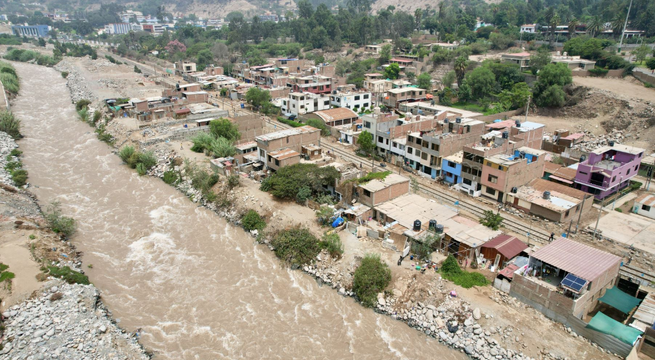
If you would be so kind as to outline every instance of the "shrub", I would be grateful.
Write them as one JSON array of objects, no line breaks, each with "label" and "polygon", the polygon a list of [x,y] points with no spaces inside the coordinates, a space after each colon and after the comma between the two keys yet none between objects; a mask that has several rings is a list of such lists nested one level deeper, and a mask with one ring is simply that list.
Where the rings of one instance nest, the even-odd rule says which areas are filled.
[{"label": "shrub", "polygon": [[207,133],[202,132],[192,138],[193,145],[191,148],[192,151],[200,153],[211,147],[211,143],[214,139],[211,135]]},{"label": "shrub", "polygon": [[331,225],[330,224],[331,220],[334,215],[334,209],[328,206],[321,206],[316,212],[316,216],[319,223],[323,226]]},{"label": "shrub", "polygon": [[11,272],[6,271],[9,267],[8,265],[1,263],[0,264],[0,283],[11,280],[15,277],[15,274]]},{"label": "shrub", "polygon": [[95,124],[100,120],[102,115],[100,111],[96,110],[93,115],[93,124]]},{"label": "shrub", "polygon": [[89,280],[87,276],[79,272],[73,270],[67,266],[61,268],[54,266],[47,266],[50,275],[61,279],[71,284],[81,284],[86,285],[90,284]]},{"label": "shrub", "polygon": [[318,240],[308,229],[297,227],[290,229],[281,231],[275,236],[271,242],[276,256],[289,265],[296,267],[304,265],[312,261],[320,252],[320,245]]},{"label": "shrub", "polygon": [[163,181],[167,184],[171,185],[177,183],[179,179],[179,175],[176,171],[170,170],[163,173]]},{"label": "shrub", "polygon": [[321,130],[321,135],[324,136],[328,136],[332,135],[330,130],[327,126],[322,120],[318,119],[311,118],[306,121],[306,124],[313,127]]},{"label": "shrub", "polygon": [[46,221],[47,221],[51,229],[56,233],[60,233],[68,237],[74,233],[76,229],[76,223],[74,219],[69,217],[63,216],[61,212],[61,207],[59,202],[53,201],[47,208],[45,213],[44,213]]},{"label": "shrub", "polygon": [[266,227],[266,223],[262,217],[256,211],[251,209],[244,215],[241,221],[243,226],[246,231],[256,230],[261,231]]},{"label": "shrub", "polygon": [[238,175],[233,174],[227,177],[227,183],[229,188],[232,189],[239,186],[240,184],[240,179]]},{"label": "shrub", "polygon": [[134,68],[134,72],[137,73],[142,73],[141,69],[139,68],[135,65]]},{"label": "shrub", "polygon": [[68,77],[69,73],[70,72],[63,71],[62,73],[61,71],[61,76],[65,79]]},{"label": "shrub", "polygon": [[104,125],[99,126],[95,131],[99,140],[107,143],[113,146],[114,140],[113,136],[110,133],[106,132],[106,129]]},{"label": "shrub", "polygon": [[461,269],[458,264],[456,259],[451,255],[449,255],[442,265],[440,271],[443,277],[464,288],[470,288],[474,286],[484,286],[489,283],[483,274],[467,272]]},{"label": "shrub", "polygon": [[498,230],[499,227],[503,220],[502,216],[499,214],[495,214],[493,211],[489,210],[485,210],[484,213],[484,218],[480,219],[480,223],[494,230]]},{"label": "shrub", "polygon": [[594,68],[587,71],[593,76],[600,77],[605,76],[608,72],[609,70],[601,68]]},{"label": "shrub", "polygon": [[86,99],[80,99],[76,104],[76,111],[80,111],[83,109],[88,108],[88,105],[91,104],[91,101]]},{"label": "shrub", "polygon": [[383,291],[387,287],[391,280],[391,272],[387,264],[383,263],[378,254],[367,254],[362,260],[361,264],[355,271],[353,279],[353,290],[362,304],[367,307],[375,307],[377,299],[377,294]]},{"label": "shrub", "polygon": [[324,234],[321,242],[320,243],[320,247],[328,251],[333,258],[339,259],[343,255],[344,251],[343,245],[339,236],[337,233],[332,233],[328,234]]},{"label": "shrub", "polygon": [[296,197],[297,202],[302,203],[306,201],[310,198],[312,194],[312,190],[307,186],[301,186],[298,190]]},{"label": "shrub", "polygon": [[196,189],[200,191],[205,195],[209,193],[212,187],[217,183],[219,179],[219,175],[216,173],[211,173],[205,170],[201,169],[195,165],[189,162],[188,161],[185,167],[185,172],[191,180],[191,185]]},{"label": "shrub", "polygon": [[623,210],[619,208],[615,208],[615,211],[620,212],[621,212],[622,214]]},{"label": "shrub", "polygon": [[4,132],[11,136],[14,139],[19,139],[23,137],[20,133],[20,120],[16,118],[12,112],[8,111],[0,111],[0,131]]},{"label": "shrub", "polygon": [[14,149],[10,152],[10,156],[13,156],[18,157],[22,155],[22,151],[21,151],[18,149]]},{"label": "shrub", "polygon": [[299,127],[304,126],[304,124],[291,120],[285,118],[281,116],[278,116],[277,119],[280,122],[288,125],[295,128],[295,127]]},{"label": "shrub", "polygon": [[78,111],[78,115],[82,121],[87,122],[88,124],[89,120],[88,108],[82,108],[82,109]]},{"label": "shrub", "polygon": [[155,166],[157,164],[157,160],[153,153],[154,152],[149,151],[144,153],[139,153],[138,160],[138,164],[143,164],[146,170],[148,170]]},{"label": "shrub", "polygon": [[142,176],[146,175],[147,171],[147,170],[144,164],[142,163],[137,163],[136,168],[136,172],[137,170],[138,175]]},{"label": "shrub", "polygon": [[22,169],[19,169],[12,172],[11,173],[12,180],[13,180],[16,185],[16,186],[20,187],[24,186],[27,182],[28,177],[28,173],[27,171]]},{"label": "shrub", "polygon": [[134,147],[127,145],[126,144],[119,152],[119,156],[125,163],[129,164],[129,161],[135,152],[135,151]]}]

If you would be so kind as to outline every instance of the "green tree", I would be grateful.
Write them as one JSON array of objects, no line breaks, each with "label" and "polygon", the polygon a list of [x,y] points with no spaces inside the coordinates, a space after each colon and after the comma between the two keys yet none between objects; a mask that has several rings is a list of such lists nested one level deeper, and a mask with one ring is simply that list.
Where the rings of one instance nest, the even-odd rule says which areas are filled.
[{"label": "green tree", "polygon": [[265,103],[270,101],[271,97],[269,92],[265,90],[261,89],[257,87],[251,87],[246,94],[246,101],[250,104],[257,109]]},{"label": "green tree", "polygon": [[529,86],[525,82],[515,83],[511,90],[504,90],[498,95],[499,101],[503,106],[507,110],[513,109],[520,108],[524,107],[527,103],[528,99],[532,94]]},{"label": "green tree", "polygon": [[552,85],[541,91],[536,100],[537,105],[543,107],[562,107],[565,103],[566,95],[561,86],[557,85]]},{"label": "green tree", "polygon": [[375,307],[377,300],[377,294],[383,292],[391,280],[391,272],[387,264],[381,261],[379,255],[375,254],[367,254],[362,260],[361,264],[355,271],[353,278],[353,290],[362,304],[367,307]]},{"label": "green tree", "polygon": [[569,21],[568,25],[569,39],[573,37],[575,37],[577,26],[579,25],[579,21],[577,19],[573,18]]},{"label": "green tree", "polygon": [[655,57],[651,57],[653,58],[649,58],[646,62],[646,66],[653,72],[655,72]]},{"label": "green tree", "polygon": [[430,90],[432,89],[432,85],[431,81],[432,79],[429,73],[423,73],[418,76],[418,87],[423,89]]},{"label": "green tree", "polygon": [[442,81],[441,81],[443,86],[446,87],[451,87],[453,83],[454,83],[456,79],[456,75],[454,71],[451,70],[443,76]]},{"label": "green tree", "polygon": [[391,44],[384,44],[381,49],[378,60],[378,64],[381,65],[387,64],[390,61],[391,57],[391,51],[392,47]]},{"label": "green tree", "polygon": [[463,56],[459,56],[455,61],[454,66],[454,70],[456,75],[458,86],[460,86],[461,85],[465,75],[467,67],[468,67],[468,59]]},{"label": "green tree", "polygon": [[470,72],[466,77],[466,81],[471,88],[473,96],[482,99],[488,97],[493,91],[496,81],[494,73],[488,68],[483,66],[484,67],[479,67]]},{"label": "green tree", "polygon": [[222,137],[230,141],[235,141],[240,139],[241,135],[236,124],[225,118],[210,121],[210,133],[216,138]]},{"label": "green tree", "polygon": [[531,55],[530,60],[530,68],[533,74],[537,74],[542,68],[551,63],[552,59],[550,52],[547,47],[543,46],[538,49],[537,53]]},{"label": "green tree", "polygon": [[479,222],[485,226],[490,228],[494,230],[498,230],[499,227],[503,220],[502,216],[499,215],[490,210],[485,210],[484,212],[484,216]]},{"label": "green tree", "polygon": [[374,140],[373,135],[369,132],[365,130],[360,134],[360,135],[357,141],[358,146],[359,144],[359,149],[366,154],[370,155],[374,150],[376,146]]},{"label": "green tree", "polygon": [[571,71],[566,64],[560,63],[555,64],[550,64],[546,66],[540,71],[538,81],[534,88],[535,102],[538,106],[547,107],[559,107],[564,105],[566,97],[566,95],[563,90],[563,86],[567,85],[572,83],[572,75]]},{"label": "green tree", "polygon": [[651,51],[650,47],[646,45],[642,45],[632,50],[631,54],[635,56],[636,62],[641,63],[645,60]]},{"label": "green tree", "polygon": [[205,67],[213,63],[213,55],[212,53],[209,49],[205,49],[198,52],[197,59],[197,66],[199,71],[203,70]]},{"label": "green tree", "polygon": [[414,72],[406,71],[405,74],[406,77],[409,82],[413,82],[415,80],[416,76],[416,74]]},{"label": "green tree", "polygon": [[398,79],[400,72],[400,68],[398,64],[396,63],[392,63],[384,69],[384,76],[389,79],[393,80]]}]

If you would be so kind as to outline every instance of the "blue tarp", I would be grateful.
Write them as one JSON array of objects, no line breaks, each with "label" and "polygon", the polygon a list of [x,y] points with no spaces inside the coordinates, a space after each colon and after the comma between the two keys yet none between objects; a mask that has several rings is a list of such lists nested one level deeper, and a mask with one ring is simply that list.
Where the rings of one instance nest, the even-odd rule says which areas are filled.
[{"label": "blue tarp", "polygon": [[344,220],[343,218],[339,217],[337,218],[336,218],[332,224],[332,227],[335,228],[343,224]]}]

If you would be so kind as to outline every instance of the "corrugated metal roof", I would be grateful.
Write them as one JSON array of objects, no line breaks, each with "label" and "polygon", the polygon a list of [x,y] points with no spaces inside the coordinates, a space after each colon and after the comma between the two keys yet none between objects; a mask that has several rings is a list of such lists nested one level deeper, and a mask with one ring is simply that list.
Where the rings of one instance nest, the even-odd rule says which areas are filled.
[{"label": "corrugated metal roof", "polygon": [[563,237],[556,240],[531,254],[532,257],[553,266],[575,275],[589,281],[594,281],[605,272],[621,261],[620,257]]},{"label": "corrugated metal roof", "polygon": [[501,234],[481,246],[484,248],[493,248],[495,249],[504,256],[510,259],[516,256],[528,247],[527,245],[517,238],[513,236],[505,234]]},{"label": "corrugated metal roof", "polygon": [[500,271],[499,270],[499,275],[502,275],[509,279],[512,279],[515,271],[519,269],[519,267],[514,264],[509,264],[509,265]]}]

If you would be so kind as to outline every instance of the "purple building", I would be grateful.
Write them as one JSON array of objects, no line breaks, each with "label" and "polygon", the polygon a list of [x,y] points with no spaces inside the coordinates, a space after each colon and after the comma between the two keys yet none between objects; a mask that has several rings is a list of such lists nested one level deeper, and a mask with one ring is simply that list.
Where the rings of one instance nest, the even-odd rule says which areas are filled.
[{"label": "purple building", "polygon": [[575,179],[576,188],[589,193],[594,194],[596,199],[603,199],[608,196],[617,192],[628,185],[631,178],[637,174],[639,166],[645,150],[638,148],[617,144],[612,145],[599,148],[589,153],[589,158],[578,164],[577,173]]}]

